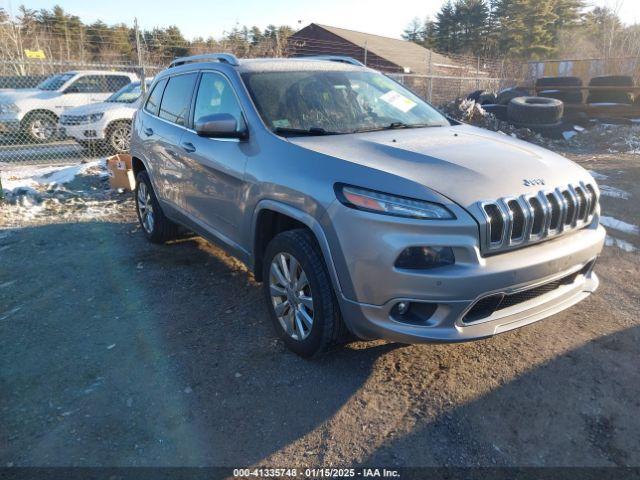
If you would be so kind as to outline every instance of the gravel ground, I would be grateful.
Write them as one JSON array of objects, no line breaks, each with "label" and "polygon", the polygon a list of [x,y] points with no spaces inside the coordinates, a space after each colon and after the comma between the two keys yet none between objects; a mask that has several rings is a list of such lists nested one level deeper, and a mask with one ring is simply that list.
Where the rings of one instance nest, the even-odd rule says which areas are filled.
[{"label": "gravel ground", "polygon": [[[640,236],[619,222],[595,269],[603,281],[598,292],[573,308],[535,324],[486,340],[464,344],[407,346],[380,341],[352,343],[317,361],[305,361],[288,352],[272,331],[258,285],[241,264],[200,238],[185,238],[164,247],[147,243],[136,223],[130,195],[106,191],[98,175],[81,176],[55,201],[27,219],[28,205],[4,205],[0,215],[0,239],[0,465],[75,466],[168,466],[205,465],[336,466],[359,465],[418,466],[435,465],[640,466],[640,252]],[[576,154],[571,157],[598,174],[599,183],[611,188],[602,201],[604,214],[632,225],[640,225],[640,156]],[[72,191],[93,192],[88,198]]]}]

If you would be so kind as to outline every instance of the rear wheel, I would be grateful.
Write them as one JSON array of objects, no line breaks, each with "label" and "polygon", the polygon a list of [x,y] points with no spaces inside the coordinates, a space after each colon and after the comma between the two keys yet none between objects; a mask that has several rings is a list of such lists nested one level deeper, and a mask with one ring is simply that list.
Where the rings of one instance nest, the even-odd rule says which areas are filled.
[{"label": "rear wheel", "polygon": [[124,153],[129,152],[131,131],[131,122],[119,121],[110,126],[107,133],[107,144],[114,153]]},{"label": "rear wheel", "polygon": [[178,226],[165,216],[154,192],[150,180],[146,171],[140,171],[136,178],[136,184],[135,195],[137,215],[143,231],[148,240],[154,243],[163,243],[176,237],[178,232]]},{"label": "rear wheel", "polygon": [[303,357],[312,357],[325,352],[346,337],[346,330],[343,323],[323,256],[312,234],[303,228],[280,233],[267,246],[263,264],[264,291],[273,325],[277,332],[289,349]]}]

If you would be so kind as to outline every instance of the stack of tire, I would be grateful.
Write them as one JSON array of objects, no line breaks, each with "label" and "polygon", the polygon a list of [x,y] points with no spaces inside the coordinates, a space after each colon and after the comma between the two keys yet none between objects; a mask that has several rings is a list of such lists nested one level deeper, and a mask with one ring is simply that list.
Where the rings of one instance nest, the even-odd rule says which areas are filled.
[{"label": "stack of tire", "polygon": [[625,104],[630,105],[634,103],[634,99],[632,93],[634,85],[633,77],[620,75],[611,75],[605,76],[593,77],[589,83],[589,87],[629,87],[630,91],[618,90],[590,90],[588,96],[587,103],[592,104]]},{"label": "stack of tire", "polygon": [[[584,85],[581,79],[577,77],[543,77],[536,80],[536,89],[539,93],[537,94],[541,97],[553,98],[561,101],[566,104],[581,104],[583,101],[583,96],[581,88]],[[576,89],[569,89],[565,90],[564,87],[577,87]],[[561,90],[555,87],[563,87]]]},{"label": "stack of tire", "polygon": [[523,96],[512,99],[507,106],[507,113],[509,122],[517,128],[526,128],[549,137],[559,137],[562,133],[562,119],[564,111],[564,105],[562,101],[554,98]]}]

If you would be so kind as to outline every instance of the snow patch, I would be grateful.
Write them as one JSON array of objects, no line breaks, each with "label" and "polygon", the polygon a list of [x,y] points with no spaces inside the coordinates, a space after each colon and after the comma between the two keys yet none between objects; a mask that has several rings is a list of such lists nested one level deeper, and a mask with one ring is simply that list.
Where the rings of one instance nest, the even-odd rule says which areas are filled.
[{"label": "snow patch", "polygon": [[13,167],[2,172],[2,186],[5,193],[14,192],[16,189],[35,190],[39,188],[50,189],[72,182],[77,176],[85,173],[92,168],[101,168],[100,176],[106,176],[106,160],[103,159],[83,164],[68,166],[29,166]]},{"label": "snow patch", "polygon": [[605,239],[605,246],[614,246],[619,248],[626,252],[632,253],[638,249],[632,244],[624,240],[607,235]]},{"label": "snow patch", "polygon": [[614,217],[604,216],[600,216],[600,223],[606,227],[626,233],[636,235],[640,234],[640,228],[636,225],[630,224],[625,222],[621,220],[615,219]]},{"label": "snow patch", "polygon": [[606,185],[601,184],[599,187],[601,195],[614,198],[624,199],[628,199],[632,196],[630,193],[620,189]]},{"label": "snow patch", "polygon": [[594,179],[597,180],[605,180],[609,178],[608,176],[598,172],[591,170],[589,170],[589,172]]}]

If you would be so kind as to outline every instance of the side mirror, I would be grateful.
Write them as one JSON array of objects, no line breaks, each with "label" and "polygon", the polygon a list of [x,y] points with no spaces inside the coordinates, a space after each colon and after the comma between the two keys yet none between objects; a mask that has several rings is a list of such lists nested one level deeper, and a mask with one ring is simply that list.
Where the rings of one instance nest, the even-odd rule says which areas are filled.
[{"label": "side mirror", "polygon": [[231,114],[225,113],[206,115],[198,119],[195,123],[195,129],[197,134],[203,137],[226,138],[232,138],[245,139],[248,135],[246,128],[238,130],[238,122]]}]

